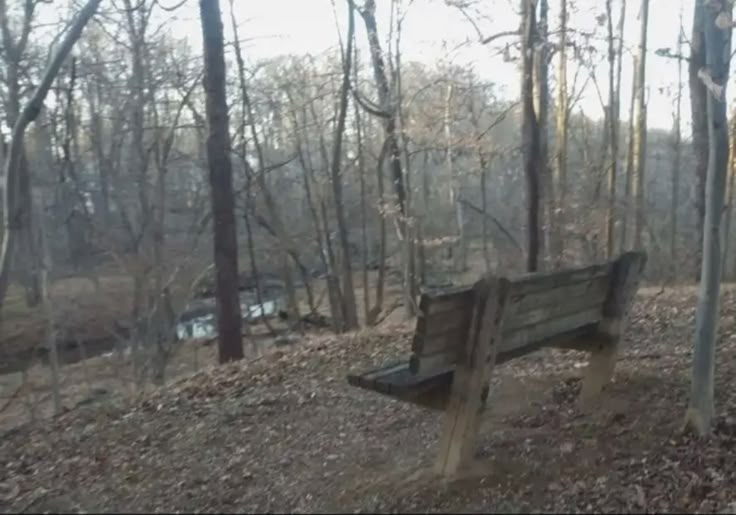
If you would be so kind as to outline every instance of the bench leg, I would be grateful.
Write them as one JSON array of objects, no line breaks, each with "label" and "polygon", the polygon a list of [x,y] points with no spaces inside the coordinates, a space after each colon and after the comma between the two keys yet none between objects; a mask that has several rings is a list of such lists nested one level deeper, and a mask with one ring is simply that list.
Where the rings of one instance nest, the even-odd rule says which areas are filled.
[{"label": "bench leg", "polygon": [[635,296],[641,275],[646,262],[646,255],[642,253],[630,252],[621,256],[614,264],[612,274],[610,291],[603,308],[604,317],[599,326],[599,331],[604,340],[598,343],[591,353],[589,364],[584,376],[581,393],[581,400],[586,401],[598,395],[612,379],[624,328],[627,323],[628,313]]},{"label": "bench leg", "polygon": [[618,353],[618,345],[614,344],[599,344],[595,350],[591,351],[588,365],[584,373],[580,397],[583,402],[587,401],[598,396],[611,381],[614,374],[616,361]]},{"label": "bench leg", "polygon": [[435,472],[444,476],[454,475],[461,469],[472,461],[475,450],[477,434],[480,422],[480,416],[484,408],[485,400],[482,394],[483,389],[474,384],[469,384],[473,379],[466,374],[464,378],[459,378],[457,390],[453,392],[447,407],[447,412],[444,420],[442,434],[440,440],[439,451],[435,465]]},{"label": "bench leg", "polygon": [[495,362],[497,344],[496,338],[500,336],[499,326],[502,319],[508,285],[504,280],[488,280],[476,286],[476,297],[473,318],[462,357],[457,364],[439,445],[439,451],[435,465],[435,472],[444,476],[452,476],[472,461],[480,422],[480,416],[487,398],[490,375]]}]

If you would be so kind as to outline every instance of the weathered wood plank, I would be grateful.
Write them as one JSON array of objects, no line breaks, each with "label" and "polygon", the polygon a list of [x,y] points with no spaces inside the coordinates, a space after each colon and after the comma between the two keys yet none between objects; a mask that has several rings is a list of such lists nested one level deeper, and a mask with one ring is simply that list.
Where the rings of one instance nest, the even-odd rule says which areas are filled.
[{"label": "weathered wood plank", "polygon": [[509,317],[558,303],[574,301],[581,297],[594,299],[591,302],[597,302],[605,299],[610,289],[610,276],[606,275],[550,289],[524,294],[518,294],[513,291],[514,284],[512,283],[507,316],[507,325]]},{"label": "weathered wood plank", "polygon": [[460,346],[464,343],[472,314],[473,304],[473,292],[471,287],[462,287],[421,295],[415,333],[412,342],[411,350],[416,355],[420,356],[434,353],[450,348]]},{"label": "weathered wood plank", "polygon": [[428,374],[435,370],[453,366],[459,358],[459,353],[457,349],[448,348],[437,352],[429,354],[413,354],[410,358],[409,366],[412,373],[419,374]]},{"label": "weathered wood plank", "polygon": [[[589,351],[593,348],[607,344],[597,333],[598,323],[580,326],[576,329],[547,337],[522,347],[512,348],[502,348],[503,344],[499,345],[497,354],[496,365],[501,364],[526,355],[544,347],[552,347],[585,351]],[[446,351],[424,356],[411,356],[411,369],[426,374],[434,370],[452,368],[458,359],[457,354]]]},{"label": "weathered wood plank", "polygon": [[421,296],[419,308],[421,312],[431,316],[448,311],[455,311],[472,310],[473,302],[473,294],[472,287],[459,287],[449,291],[427,293]]},{"label": "weathered wood plank", "polygon": [[485,403],[490,375],[495,362],[497,345],[496,338],[500,335],[509,284],[506,280],[488,278],[476,284],[473,316],[467,340],[456,366],[442,434],[440,438],[439,451],[435,467],[436,471],[442,475],[453,475],[473,457],[479,422],[479,415]]},{"label": "weathered wood plank", "polygon": [[431,374],[415,374],[410,371],[408,363],[403,362],[398,364],[385,367],[362,374],[349,374],[347,378],[350,385],[373,391],[398,398],[409,398],[435,390],[445,388],[449,391],[453,370],[449,368],[438,370]]},{"label": "weathered wood plank", "polygon": [[592,346],[597,344],[595,333],[598,324],[587,325],[577,329],[545,338],[527,346],[503,351],[499,350],[497,357],[496,364],[499,365],[535,352],[540,349],[547,347],[585,351],[590,350]]},{"label": "weathered wood plank", "polygon": [[599,310],[603,319],[603,302],[605,301],[607,292],[603,290],[592,291],[589,295],[583,295],[566,300],[560,300],[559,302],[528,311],[506,315],[506,320],[504,323],[504,332],[508,332],[515,331],[527,326],[540,324],[545,321],[563,317],[594,308]]},{"label": "weathered wood plank", "polygon": [[412,349],[415,355],[420,356],[428,355],[453,349],[457,353],[463,344],[468,331],[467,325],[464,327],[456,327],[428,337],[422,337],[416,334],[412,344]]},{"label": "weathered wood plank", "polygon": [[557,335],[572,331],[585,326],[599,322],[602,318],[602,310],[600,306],[597,306],[553,319],[546,320],[540,323],[519,328],[508,331],[504,331],[503,337],[499,344],[499,350],[502,352],[508,352],[533,345],[538,342]]},{"label": "weathered wood plank", "polygon": [[526,274],[512,278],[512,283],[511,296],[526,295],[535,292],[547,290],[580,282],[590,281],[596,278],[605,277],[610,274],[612,263],[604,263],[581,268],[545,273]]},{"label": "weathered wood plank", "polygon": [[470,324],[471,310],[461,311],[454,310],[440,313],[435,315],[423,316],[418,321],[411,349],[415,354],[430,354],[442,350],[448,345],[457,344],[458,340],[462,344]]},{"label": "weathered wood plank", "polygon": [[613,378],[621,337],[628,318],[629,311],[634,299],[647,259],[646,253],[640,252],[631,252],[623,254],[614,264],[612,270],[611,289],[602,309],[604,317],[599,326],[599,333],[606,343],[602,343],[591,352],[590,360],[584,375],[580,397],[582,402],[586,402],[600,394]]}]

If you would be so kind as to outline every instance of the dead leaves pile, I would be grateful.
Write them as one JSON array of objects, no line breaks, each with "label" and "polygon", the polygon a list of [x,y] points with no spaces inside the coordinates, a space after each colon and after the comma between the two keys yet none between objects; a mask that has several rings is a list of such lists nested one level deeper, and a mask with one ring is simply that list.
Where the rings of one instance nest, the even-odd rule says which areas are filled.
[{"label": "dead leaves pile", "polygon": [[598,407],[583,412],[576,402],[584,354],[546,349],[495,370],[489,412],[479,444],[479,469],[449,485],[416,473],[429,467],[441,424],[437,414],[346,386],[345,373],[379,366],[403,358],[408,354],[411,324],[344,336],[307,336],[293,349],[280,349],[255,360],[207,369],[133,402],[114,401],[78,409],[35,427],[26,426],[0,442],[0,511],[373,511],[624,511],[733,511],[736,504],[736,388],[736,294],[724,292],[717,378],[718,421],[712,438],[701,441],[681,432],[687,398],[696,298],[692,290],[641,297],[631,316],[626,351],[619,361],[617,380]]}]

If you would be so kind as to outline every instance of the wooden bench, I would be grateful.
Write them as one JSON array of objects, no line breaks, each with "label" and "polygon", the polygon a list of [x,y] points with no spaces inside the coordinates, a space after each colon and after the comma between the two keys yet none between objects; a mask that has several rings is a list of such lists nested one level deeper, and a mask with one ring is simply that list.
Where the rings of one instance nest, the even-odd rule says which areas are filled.
[{"label": "wooden bench", "polygon": [[480,416],[488,395],[489,381],[493,366],[533,352],[543,347],[558,347],[590,351],[590,361],[583,378],[581,397],[588,400],[599,393],[612,378],[618,349],[630,307],[646,262],[646,253],[630,252],[612,262],[551,273],[528,274],[513,279],[486,277],[472,286],[424,293],[421,297],[417,322],[409,361],[347,378],[351,385],[374,391],[406,401],[446,412],[435,470],[444,475],[454,474],[473,457]]}]

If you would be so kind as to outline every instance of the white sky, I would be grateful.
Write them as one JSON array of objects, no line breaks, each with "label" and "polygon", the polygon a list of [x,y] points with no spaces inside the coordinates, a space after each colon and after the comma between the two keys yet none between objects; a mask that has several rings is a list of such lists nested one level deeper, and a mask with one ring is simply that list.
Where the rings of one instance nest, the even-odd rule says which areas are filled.
[{"label": "white sky", "polygon": [[[450,57],[456,64],[472,64],[480,75],[497,83],[509,98],[518,97],[520,78],[516,64],[506,62],[491,48],[478,44],[476,31],[457,9],[447,6],[444,0],[400,0],[407,11],[403,27],[402,44],[402,61],[416,60],[432,65],[444,58],[443,43],[450,49],[457,48]],[[234,0],[241,38],[249,40],[244,47],[249,61],[285,54],[321,53],[337,44],[337,30],[331,0]],[[674,108],[674,90],[677,80],[677,66],[675,61],[654,55],[654,50],[662,47],[675,47],[678,35],[681,6],[685,5],[683,20],[686,36],[690,34],[693,0],[650,0],[649,47],[647,62],[647,78],[649,86],[649,126],[666,129],[671,128]],[[475,4],[480,12],[476,21],[484,35],[516,29],[520,23],[516,10],[520,0],[476,0]],[[185,5],[174,13],[165,13],[168,28],[175,37],[187,38],[194,51],[200,51],[202,39],[198,16],[198,0],[185,0]],[[595,17],[604,13],[605,0],[568,0],[572,12],[569,26],[575,30],[592,31],[596,26]],[[638,16],[640,0],[628,0],[627,11],[625,47],[633,51],[637,45],[639,32]],[[579,106],[590,118],[602,118],[602,109],[595,89],[590,82]],[[624,56],[622,84],[622,116],[626,118],[631,91],[632,71],[631,52]],[[385,43],[389,27],[389,12],[391,0],[377,0],[379,32]],[[601,53],[596,71],[601,95],[607,99],[607,63],[605,53]],[[683,131],[689,135],[689,105],[685,65],[685,88],[683,92]],[[333,0],[337,5],[339,27],[344,36],[346,30],[346,0]],[[229,0],[220,0],[226,37],[231,39]],[[356,17],[358,45],[366,50],[361,55],[368,56],[367,44],[361,18]],[[550,31],[557,29],[558,0],[550,0]],[[41,16],[46,19],[58,16],[58,11],[51,7]],[[159,0],[166,7],[174,6],[179,0]],[[599,37],[605,37],[605,26],[597,28]],[[614,0],[615,21],[618,17],[618,0]],[[568,69],[572,75],[577,67],[571,63]],[[551,71],[555,70],[556,64],[553,60]]]},{"label": "white sky", "polygon": [[[246,47],[250,59],[264,58],[286,53],[320,53],[337,44],[337,30],[330,0],[234,0],[241,38],[251,39]],[[679,30],[680,9],[684,2],[683,22],[689,38],[693,0],[650,0],[650,9],[647,75],[649,86],[649,127],[671,128],[674,108],[674,90],[677,80],[677,67],[675,61],[654,55],[654,50],[661,47],[675,47]],[[468,40],[477,41],[475,29],[455,8],[449,7],[441,0],[402,0],[407,12],[403,26],[402,47],[403,61],[414,60],[432,64],[444,57],[443,42],[451,49]],[[520,78],[516,65],[504,62],[492,49],[474,42],[452,52],[453,62],[472,64],[480,75],[499,83],[510,98],[518,95]],[[478,0],[477,5],[483,16],[476,21],[485,35],[518,28],[517,0]],[[592,31],[596,24],[595,17],[605,12],[605,0],[568,0],[574,11],[568,26],[578,30]],[[187,0],[187,6],[179,14],[180,22],[173,25],[171,30],[178,35],[188,35],[195,49],[202,45],[197,16],[198,0]],[[639,0],[628,0],[625,45],[633,51],[639,40]],[[626,117],[630,95],[632,76],[632,61],[630,53],[624,57],[622,84],[622,114]],[[589,117],[601,118],[602,111],[595,88],[590,84],[580,106]],[[385,41],[389,25],[389,0],[377,0],[379,32]],[[607,62],[604,54],[600,54],[600,64],[596,72],[602,96],[607,97]],[[684,66],[683,130],[689,134],[689,107],[686,70]],[[338,8],[338,19],[342,33],[346,32],[345,0],[334,0]],[[558,0],[550,0],[550,31],[557,28]],[[366,40],[361,18],[356,17],[358,43],[366,48]],[[221,0],[227,38],[229,34],[229,0]],[[614,21],[618,18],[618,1],[614,0]],[[605,37],[605,26],[598,29],[600,37]],[[575,73],[572,64],[568,73]]]}]

